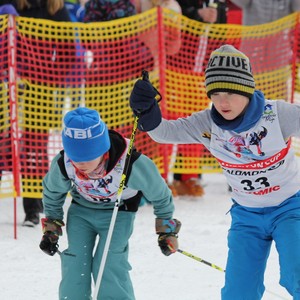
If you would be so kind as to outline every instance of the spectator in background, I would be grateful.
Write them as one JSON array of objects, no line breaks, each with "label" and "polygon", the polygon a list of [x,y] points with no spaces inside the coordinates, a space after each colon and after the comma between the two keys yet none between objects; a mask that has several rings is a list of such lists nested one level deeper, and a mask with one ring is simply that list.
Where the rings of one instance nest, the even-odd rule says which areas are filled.
[{"label": "spectator in background", "polygon": [[88,23],[91,22],[96,22],[113,20],[125,17],[128,17],[136,14],[135,7],[131,1],[127,0],[89,0],[85,5],[85,11],[84,22]]},{"label": "spectator in background", "polygon": [[[289,36],[283,32],[278,33],[280,34],[273,34],[261,39],[258,41],[253,40],[253,38],[243,38],[241,43],[240,50],[246,54],[252,62],[253,73],[256,74],[275,71],[288,65],[291,58],[292,52],[287,49],[291,49],[291,42]],[[232,3],[241,8],[242,12],[242,25],[259,25],[274,21],[289,15],[300,10],[300,0],[270,0],[266,1],[256,0],[231,0]],[[267,82],[271,87],[268,89],[264,86],[265,93],[270,89],[274,90],[274,86],[278,90],[277,94],[278,98],[288,100],[288,94],[287,83],[289,72],[281,72],[273,79],[270,77]],[[279,50],[284,48],[284,51]],[[272,95],[266,95],[269,96],[275,97]]]},{"label": "spectator in background", "polygon": [[54,21],[70,21],[66,7],[64,5],[64,1],[62,0],[18,0],[10,1],[2,0],[2,2],[12,3],[16,8],[20,16],[41,19],[46,19]]},{"label": "spectator in background", "polygon": [[[47,129],[40,129],[41,121],[38,119],[33,121],[32,118],[37,118],[37,114],[33,114],[30,109],[33,107],[39,107],[45,105],[45,101],[40,101],[44,98],[42,90],[37,90],[37,93],[31,93],[25,101],[24,115],[25,119],[25,127],[23,130],[22,142],[23,140],[22,153],[27,157],[21,158],[22,170],[22,183],[27,182],[27,186],[32,184],[28,182],[42,180],[48,169],[48,139],[49,135]],[[55,21],[71,21],[63,0],[43,0],[39,1],[35,0],[25,0],[5,1],[2,2],[13,4],[20,16],[33,18],[44,19]],[[23,197],[23,203],[25,214],[24,226],[32,227],[39,224],[39,214],[44,211],[41,199],[30,196],[28,197]],[[37,184],[33,183],[32,189],[29,186],[28,188],[28,193],[33,193],[36,188],[37,190]],[[35,127],[34,123],[38,124],[39,128]],[[50,49],[39,49],[38,51],[44,50],[45,51]],[[42,72],[47,72],[44,70],[39,70]],[[32,68],[36,68],[36,66],[32,66]]]},{"label": "spectator in background", "polygon": [[[91,62],[89,70],[86,75],[86,79],[85,102],[87,106],[96,108],[103,99],[103,94],[98,92],[97,91],[98,87],[109,84],[124,81],[126,76],[132,76],[131,72],[123,65],[130,65],[134,58],[132,46],[128,41],[116,41],[113,39],[110,40],[107,36],[101,36],[96,34],[85,42],[84,46],[88,51]],[[118,19],[135,15],[136,11],[134,6],[129,0],[90,0],[85,5],[85,11],[84,22],[87,23],[112,21]]]},{"label": "spectator in background", "polygon": [[74,1],[68,0],[70,1],[64,1],[65,5],[65,6],[69,12],[72,22],[83,22],[84,17],[85,13],[85,4],[89,1],[87,0],[72,0]]},{"label": "spectator in background", "polygon": [[[194,20],[201,22],[208,23],[226,23],[226,7],[225,0],[214,1],[182,0],[178,0],[182,10],[182,14],[187,17]],[[175,195],[186,196],[192,196],[201,197],[204,193],[204,189],[199,181],[202,177],[202,175],[194,174],[181,174],[175,173],[173,177],[173,182],[170,186]],[[195,59],[194,72],[203,72],[203,69],[209,56],[209,53],[207,53],[208,33],[207,31],[207,35],[200,36],[198,50]],[[177,156],[181,156],[180,152]]]},{"label": "spectator in background", "polygon": [[300,0],[271,0],[267,1],[255,0],[229,0],[234,4],[242,9],[243,14],[242,19],[242,25],[258,25],[274,21],[284,17],[295,12],[300,11]]},{"label": "spectator in background", "polygon": [[212,0],[214,1],[208,0],[178,0],[182,10],[183,15],[191,19],[202,22],[207,23],[226,23],[225,1],[220,0],[218,1]]},{"label": "spectator in background", "polygon": [[[1,142],[0,151],[0,183],[2,179],[2,175],[3,171],[12,171],[12,154],[10,128],[10,118],[7,118],[8,113],[4,106],[9,104],[4,101],[4,97],[6,100],[8,96],[8,87],[7,83],[8,73],[8,66],[7,59],[3,57],[1,52],[1,56],[0,63],[1,61],[0,82],[0,126],[1,130],[0,131],[0,138]],[[12,4],[5,4],[0,6],[0,15],[10,15],[19,16],[15,8]]]},{"label": "spectator in background", "polygon": [[[181,45],[181,19],[182,11],[178,1],[174,0],[134,0],[134,4],[136,8],[137,13],[142,13],[155,7],[159,6],[167,9],[172,10],[177,13],[167,17],[172,17],[168,20],[173,24],[170,26],[164,26],[164,35],[165,55],[173,55],[177,53],[180,49]],[[153,72],[158,72],[160,63],[159,56],[161,52],[159,48],[159,39],[158,27],[154,27],[150,30],[146,30],[145,32],[139,34],[139,38],[150,51],[152,57],[154,62],[153,67]],[[170,188],[174,197],[176,197],[178,194],[176,190],[173,186],[173,184],[169,184],[169,188]]]},{"label": "spectator in background", "polygon": [[233,1],[228,0],[226,1],[227,9],[227,24],[236,24],[241,25],[242,23],[242,12],[240,8],[235,4],[231,2]]},{"label": "spectator in background", "polygon": [[[165,55],[172,55],[176,54],[179,50],[181,45],[181,17],[182,13],[181,8],[179,4],[176,0],[135,0],[134,2],[136,9],[137,13],[142,13],[155,7],[162,6],[160,7],[175,11],[178,14],[174,14],[170,20],[173,26],[165,26],[164,38],[165,46]],[[159,44],[158,37],[159,35],[157,31],[158,29],[157,27],[152,30],[147,31],[139,35],[139,39],[147,46],[150,51],[154,61],[154,65],[153,69],[156,70],[159,68]]]}]

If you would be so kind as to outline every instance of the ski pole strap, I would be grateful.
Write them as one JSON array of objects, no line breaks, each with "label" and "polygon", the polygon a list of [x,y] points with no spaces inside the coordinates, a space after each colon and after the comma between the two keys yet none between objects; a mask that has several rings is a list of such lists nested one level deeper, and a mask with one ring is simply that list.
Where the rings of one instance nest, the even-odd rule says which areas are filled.
[{"label": "ski pole strap", "polygon": [[177,252],[178,252],[186,256],[198,261],[207,265],[222,272],[225,272],[225,270],[220,267],[219,267],[216,265],[204,260],[203,259],[196,256],[192,254],[182,250],[178,249],[177,248]]}]

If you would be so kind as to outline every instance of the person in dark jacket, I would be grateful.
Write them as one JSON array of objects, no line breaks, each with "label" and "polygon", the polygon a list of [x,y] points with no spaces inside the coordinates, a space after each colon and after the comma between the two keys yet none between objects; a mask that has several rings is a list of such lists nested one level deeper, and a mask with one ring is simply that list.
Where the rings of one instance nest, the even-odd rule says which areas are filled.
[{"label": "person in dark jacket", "polygon": [[42,19],[46,19],[54,21],[71,21],[69,15],[68,11],[65,6],[63,0],[15,0],[13,1],[7,1],[13,4],[16,8],[20,16]]},{"label": "person in dark jacket", "polygon": [[226,23],[226,6],[225,1],[219,0],[215,1],[201,0],[177,0],[181,7],[183,15],[191,19],[206,23]]}]

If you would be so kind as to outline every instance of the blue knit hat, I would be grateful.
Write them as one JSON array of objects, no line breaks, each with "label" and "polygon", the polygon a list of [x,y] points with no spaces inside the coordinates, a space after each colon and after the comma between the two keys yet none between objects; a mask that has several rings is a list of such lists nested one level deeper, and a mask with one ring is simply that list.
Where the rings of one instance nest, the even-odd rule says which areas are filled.
[{"label": "blue knit hat", "polygon": [[106,124],[102,121],[98,112],[84,107],[80,107],[67,113],[64,117],[63,121],[64,123],[64,127],[62,133],[62,141],[65,152],[70,159],[75,162],[84,162],[93,160],[107,152],[110,148],[110,140]]}]

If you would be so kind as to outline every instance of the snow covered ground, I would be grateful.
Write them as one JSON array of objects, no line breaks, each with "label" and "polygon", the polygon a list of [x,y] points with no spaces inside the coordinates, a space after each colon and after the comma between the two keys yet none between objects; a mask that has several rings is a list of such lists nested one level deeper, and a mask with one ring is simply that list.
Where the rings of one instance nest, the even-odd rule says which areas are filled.
[{"label": "snow covered ground", "polygon": [[[136,218],[134,233],[130,242],[130,262],[133,268],[131,274],[137,300],[160,300],[164,299],[181,300],[220,300],[220,290],[224,282],[224,273],[179,253],[166,257],[160,253],[157,243],[157,237],[154,230],[154,217],[152,207],[147,205],[140,208]],[[18,201],[18,237],[16,241],[13,237],[13,199],[1,199],[0,204],[0,247],[1,251],[0,260],[0,300],[30,300],[34,299],[53,300],[58,299],[57,292],[60,279],[60,258],[58,254],[53,257],[45,255],[38,247],[42,235],[40,226],[33,228],[26,228],[21,226],[24,216],[22,201]],[[204,178],[206,195],[201,199],[187,198],[175,198],[176,210],[174,217],[178,218],[183,224],[179,237],[180,248],[185,251],[224,268],[227,254],[226,237],[230,222],[230,215],[226,214],[231,205],[230,199],[224,177],[220,174],[205,174]],[[269,260],[265,277],[266,291],[263,300],[292,299],[279,284],[278,256],[273,247]],[[66,235],[60,239],[60,250],[66,249]]]}]

